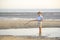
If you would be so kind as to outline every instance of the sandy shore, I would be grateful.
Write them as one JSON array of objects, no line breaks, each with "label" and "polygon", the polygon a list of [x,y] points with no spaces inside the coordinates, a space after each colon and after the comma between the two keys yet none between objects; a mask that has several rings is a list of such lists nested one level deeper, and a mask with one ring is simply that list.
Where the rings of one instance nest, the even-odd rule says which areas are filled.
[{"label": "sandy shore", "polygon": [[[0,20],[0,29],[5,28],[33,28],[37,27],[37,21],[29,22],[31,23],[25,24],[29,21],[31,20],[19,20],[21,19],[14,20],[10,19],[12,20]],[[52,20],[54,21],[50,20],[52,21],[47,20],[49,21],[44,20],[43,23],[43,28],[44,28],[48,27],[46,28],[54,27],[60,27],[60,21],[56,21]]]},{"label": "sandy shore", "polygon": [[[24,23],[26,23],[31,20],[23,20],[17,19],[19,20],[0,20],[0,29],[5,28],[33,28],[37,27],[37,22],[34,22],[34,21],[27,24]],[[52,38],[40,37],[22,37],[18,36],[20,37],[12,36],[1,36],[0,34],[0,40],[60,40],[59,38]],[[47,20],[49,21],[44,20],[43,23],[43,28],[44,28],[48,27],[46,28],[54,27],[52,28],[56,27],[60,27],[60,21],[56,21],[52,20],[54,21],[50,20],[52,21]]]},{"label": "sandy shore", "polygon": [[25,37],[27,36],[23,37],[18,36],[20,37],[16,36],[0,36],[0,40],[60,40],[59,38],[51,38],[39,37]]}]

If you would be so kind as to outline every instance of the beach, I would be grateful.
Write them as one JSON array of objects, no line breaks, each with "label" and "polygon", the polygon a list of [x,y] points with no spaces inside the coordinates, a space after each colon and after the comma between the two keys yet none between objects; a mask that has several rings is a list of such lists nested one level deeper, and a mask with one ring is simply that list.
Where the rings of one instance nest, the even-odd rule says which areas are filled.
[{"label": "beach", "polygon": [[[20,27],[22,30],[24,28],[28,29],[28,28],[39,28],[36,26],[37,25],[37,21],[34,22],[34,21],[27,24],[26,23],[33,19],[25,20],[25,19],[24,20],[19,18],[19,19],[10,19],[10,18],[9,19],[0,19],[0,30],[5,30],[6,29],[7,30],[8,29],[9,30],[9,29],[19,29]],[[0,35],[0,40],[60,40],[60,37],[46,37],[46,36],[42,36],[42,37],[33,37],[30,35],[30,36],[13,36],[13,35]],[[48,28],[49,29],[49,28],[60,28],[60,21],[59,20],[44,20],[42,28]],[[56,35],[56,34],[54,34],[55,32],[58,32],[58,30],[56,31],[55,32],[54,31],[51,33],[51,36],[52,36],[53,34]],[[48,31],[46,30],[43,33],[45,32],[46,33],[46,31],[47,31],[47,33],[49,32],[49,30]],[[50,36],[50,33],[49,34],[47,34],[47,36]],[[44,34],[44,35],[46,35]],[[11,31],[11,30],[10,30]],[[52,30],[51,31],[52,31]],[[2,32],[1,33],[2,33]],[[28,32],[29,33],[29,32]],[[54,32],[54,33],[53,32]],[[58,34],[59,35],[59,34]]]},{"label": "beach", "polygon": [[[60,32],[59,31],[60,30],[59,28],[60,28],[60,12],[45,12],[43,13],[44,19],[42,23],[42,29],[44,30],[42,31],[42,35],[45,35],[45,36],[40,36],[40,37],[37,37],[35,36],[33,37],[33,35],[35,33],[35,35],[39,35],[37,34],[39,30],[38,29],[35,29],[35,30],[33,29],[33,33],[32,30],[29,31],[30,28],[32,29],[32,28],[38,28],[37,24],[38,22],[37,21],[28,22],[35,19],[34,18],[36,18],[37,17],[37,14],[36,14],[37,12],[0,12],[0,40],[60,40],[60,37],[59,37],[60,35],[59,34]],[[22,35],[25,34],[26,36],[21,36],[21,34],[20,33],[22,33]],[[27,36],[27,33],[29,34],[30,36]],[[18,35],[18,36],[14,36],[14,35]],[[21,32],[21,29],[23,29]],[[27,29],[28,29],[28,32],[27,32]],[[46,37],[46,36],[49,36],[49,37]],[[25,31],[24,29],[26,29]],[[4,36],[3,34],[5,34]],[[52,35],[53,37],[51,37]],[[26,35],[25,32],[26,32]],[[18,30],[20,30],[18,31]],[[35,30],[37,30],[35,31]],[[52,32],[50,33],[50,32]],[[16,34],[16,33],[18,33]],[[11,34],[9,35],[9,34]],[[31,34],[33,34],[31,35]],[[57,13],[58,13],[58,14]],[[24,31],[23,30],[24,30]],[[23,32],[22,31],[23,31]],[[32,32],[32,33],[31,32]],[[30,33],[31,33],[31,34]],[[1,35],[2,34],[2,35]],[[12,34],[12,35],[11,35]],[[18,35],[19,34],[19,35]],[[19,36],[20,35],[20,36]]]},{"label": "beach", "polygon": [[[0,29],[7,28],[37,28],[37,23],[39,22],[36,21],[28,22],[32,20],[31,19],[29,20],[25,20],[18,18],[20,19],[0,19]],[[60,28],[60,20],[44,20],[42,23],[43,26],[41,27],[46,28]],[[27,23],[27,24],[26,25],[26,23]]]}]

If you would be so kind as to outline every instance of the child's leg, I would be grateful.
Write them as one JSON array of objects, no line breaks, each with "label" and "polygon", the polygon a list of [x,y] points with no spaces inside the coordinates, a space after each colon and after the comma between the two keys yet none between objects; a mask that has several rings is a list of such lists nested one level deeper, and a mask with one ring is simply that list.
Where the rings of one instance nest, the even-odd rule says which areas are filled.
[{"label": "child's leg", "polygon": [[39,31],[39,36],[41,36],[42,32],[42,22],[40,22]]},{"label": "child's leg", "polygon": [[39,37],[41,34],[41,30],[40,25],[40,21],[37,22],[37,26],[39,29]]}]

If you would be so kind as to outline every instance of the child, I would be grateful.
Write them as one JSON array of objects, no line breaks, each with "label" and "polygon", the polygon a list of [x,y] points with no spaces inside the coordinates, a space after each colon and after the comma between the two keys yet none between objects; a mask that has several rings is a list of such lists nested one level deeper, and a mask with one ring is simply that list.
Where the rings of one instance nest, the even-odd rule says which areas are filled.
[{"label": "child", "polygon": [[39,28],[39,36],[41,36],[41,33],[42,29],[41,31],[42,25],[43,17],[41,12],[38,12],[37,15],[38,15],[36,20],[31,20],[27,23],[25,24],[29,24],[28,23],[33,21],[37,21],[37,25]]},{"label": "child", "polygon": [[41,12],[39,12],[37,13],[38,17],[37,16],[38,25],[37,25],[39,28],[39,36],[41,36],[42,29],[42,25],[43,17]]}]

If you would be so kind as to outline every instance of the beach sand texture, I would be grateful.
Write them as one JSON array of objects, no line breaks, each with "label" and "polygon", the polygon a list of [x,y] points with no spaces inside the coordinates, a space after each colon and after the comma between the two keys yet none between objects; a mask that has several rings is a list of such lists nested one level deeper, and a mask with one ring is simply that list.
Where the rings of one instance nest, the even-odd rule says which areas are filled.
[{"label": "beach sand texture", "polygon": [[10,36],[0,36],[0,40],[59,40],[59,38],[50,38],[38,37],[22,37]]},{"label": "beach sand texture", "polygon": [[[37,27],[37,21],[32,21],[32,22],[29,22],[30,20],[20,20],[21,19],[13,20],[11,19],[11,20],[0,20],[0,29],[2,29],[2,28],[34,28]],[[44,20],[42,25],[43,25],[43,28],[46,28],[47,27],[47,28],[50,28],[50,27],[60,27],[60,21],[54,21],[54,20],[49,21],[49,20]],[[29,22],[29,23],[28,22]],[[27,24],[26,23],[27,23]]]}]

